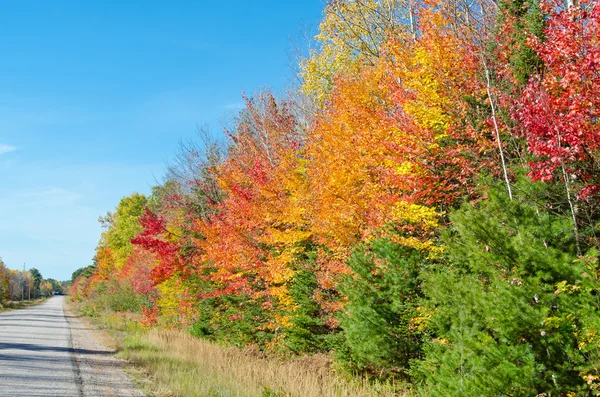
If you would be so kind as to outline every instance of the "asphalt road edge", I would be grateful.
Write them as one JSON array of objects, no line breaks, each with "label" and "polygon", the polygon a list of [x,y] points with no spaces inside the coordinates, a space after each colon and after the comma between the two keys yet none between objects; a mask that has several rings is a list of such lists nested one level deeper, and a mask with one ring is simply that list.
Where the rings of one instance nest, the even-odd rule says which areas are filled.
[{"label": "asphalt road edge", "polygon": [[74,377],[77,390],[80,397],[84,397],[83,388],[83,382],[81,374],[80,366],[76,351],[74,347],[73,340],[73,334],[71,328],[72,324],[67,313],[68,310],[65,306],[65,300],[69,298],[65,297],[62,302],[63,314],[64,318],[68,325],[69,330],[68,335],[68,343],[72,353],[71,359],[73,367]]}]

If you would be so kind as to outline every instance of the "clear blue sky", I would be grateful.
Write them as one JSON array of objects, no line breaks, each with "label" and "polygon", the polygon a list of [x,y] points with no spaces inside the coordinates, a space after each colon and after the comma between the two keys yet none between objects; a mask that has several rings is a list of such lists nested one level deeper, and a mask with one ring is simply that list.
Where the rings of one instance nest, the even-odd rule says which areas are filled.
[{"label": "clear blue sky", "polygon": [[314,31],[322,15],[323,0],[154,1],[5,0],[0,3],[0,190],[0,256],[10,268],[37,267],[45,277],[67,280],[75,269],[90,264],[101,231],[96,218],[115,207],[121,197],[133,192],[148,193],[151,185],[164,176],[165,162],[173,157],[180,139],[193,138],[197,124],[207,124],[215,134],[219,134],[224,120],[240,107],[242,90],[251,93],[265,87],[283,91],[294,77],[288,61],[292,41],[302,44],[301,33],[306,25]]}]

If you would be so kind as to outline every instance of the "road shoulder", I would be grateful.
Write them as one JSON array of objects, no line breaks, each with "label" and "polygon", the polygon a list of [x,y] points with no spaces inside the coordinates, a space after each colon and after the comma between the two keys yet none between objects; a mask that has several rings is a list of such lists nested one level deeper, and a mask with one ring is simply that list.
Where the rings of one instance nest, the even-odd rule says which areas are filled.
[{"label": "road shoulder", "polygon": [[84,397],[106,397],[110,396],[123,397],[145,397],[144,393],[135,386],[133,381],[125,372],[126,361],[118,359],[114,356],[116,349],[110,346],[107,339],[103,337],[101,332],[94,327],[90,321],[82,318],[74,311],[65,298],[63,304],[65,315],[71,330],[71,337],[76,363]]}]

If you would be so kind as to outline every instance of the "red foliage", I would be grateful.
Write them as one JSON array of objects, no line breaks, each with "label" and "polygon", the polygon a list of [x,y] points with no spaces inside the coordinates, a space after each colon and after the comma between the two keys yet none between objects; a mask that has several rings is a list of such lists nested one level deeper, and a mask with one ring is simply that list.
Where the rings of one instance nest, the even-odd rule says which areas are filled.
[{"label": "red foliage", "polygon": [[140,246],[134,246],[133,253],[128,257],[127,262],[119,274],[118,278],[123,279],[128,279],[133,289],[134,293],[142,295],[151,295],[155,292],[154,287],[154,283],[151,276],[153,268],[155,267],[157,262],[156,257],[154,254]]},{"label": "red foliage", "polygon": [[598,190],[600,182],[600,22],[600,6],[592,0],[583,0],[580,5],[566,9],[562,1],[553,0],[542,3],[542,7],[549,16],[544,35],[546,40],[542,41],[532,37],[529,42],[545,65],[544,75],[533,77],[515,105],[514,117],[522,123],[521,133],[526,139],[530,150],[537,158],[531,163],[532,169],[531,175],[534,179],[546,181],[563,177],[563,167],[566,174],[577,177],[587,183],[582,192],[583,196]]},{"label": "red foliage", "polygon": [[152,279],[157,284],[170,278],[176,271],[181,269],[182,263],[178,255],[180,246],[167,240],[171,233],[167,230],[165,220],[146,208],[144,213],[140,218],[140,222],[144,229],[138,236],[131,240],[132,244],[140,246],[156,255],[159,262],[157,266],[152,270]]},{"label": "red foliage", "polygon": [[150,307],[142,307],[142,310],[144,318],[142,321],[142,325],[146,327],[151,327],[157,324],[158,320],[159,310],[157,306],[154,306]]}]

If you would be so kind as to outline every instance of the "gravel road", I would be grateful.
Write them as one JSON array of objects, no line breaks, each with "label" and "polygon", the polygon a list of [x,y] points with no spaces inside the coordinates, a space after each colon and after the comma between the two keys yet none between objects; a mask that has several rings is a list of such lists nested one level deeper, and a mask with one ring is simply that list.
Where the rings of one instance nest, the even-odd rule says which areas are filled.
[{"label": "gravel road", "polygon": [[80,320],[68,314],[65,315],[62,296],[54,296],[42,305],[0,314],[0,397],[44,397],[48,396],[65,397],[141,397],[145,395],[135,388],[122,370],[123,362],[114,358],[112,352],[94,339],[93,330],[86,328]]}]

